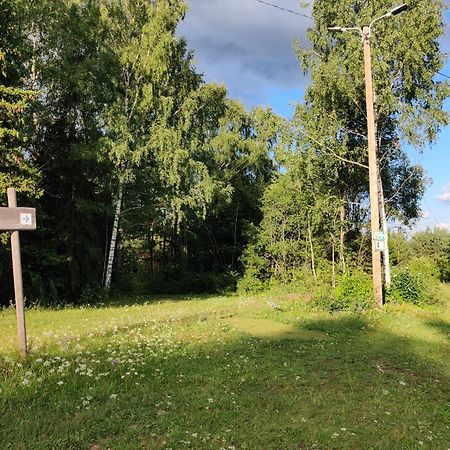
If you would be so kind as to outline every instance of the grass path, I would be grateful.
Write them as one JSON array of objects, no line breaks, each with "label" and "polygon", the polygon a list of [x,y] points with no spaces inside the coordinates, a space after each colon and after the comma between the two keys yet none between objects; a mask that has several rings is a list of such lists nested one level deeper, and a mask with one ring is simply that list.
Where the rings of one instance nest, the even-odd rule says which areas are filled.
[{"label": "grass path", "polygon": [[295,297],[282,296],[273,300],[280,304],[282,311],[273,310],[262,298],[195,298],[175,301],[165,300],[128,305],[54,311],[34,310],[26,312],[32,353],[23,365],[16,358],[14,310],[0,311],[0,449],[258,449],[449,449],[450,445],[450,304],[425,310],[413,307],[391,306],[384,312],[369,312],[363,315],[346,313],[330,314],[314,310]]}]

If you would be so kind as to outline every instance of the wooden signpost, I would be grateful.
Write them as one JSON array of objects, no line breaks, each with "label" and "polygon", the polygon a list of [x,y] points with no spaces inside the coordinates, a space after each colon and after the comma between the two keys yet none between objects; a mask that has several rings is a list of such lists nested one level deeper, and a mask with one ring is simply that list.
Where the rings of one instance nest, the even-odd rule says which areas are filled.
[{"label": "wooden signpost", "polygon": [[8,187],[7,191],[8,203],[8,207],[0,207],[0,231],[11,231],[11,244],[14,284],[16,311],[20,354],[23,359],[26,355],[27,351],[27,343],[25,319],[21,260],[19,231],[36,230],[36,212],[34,208],[17,208],[16,190]]}]

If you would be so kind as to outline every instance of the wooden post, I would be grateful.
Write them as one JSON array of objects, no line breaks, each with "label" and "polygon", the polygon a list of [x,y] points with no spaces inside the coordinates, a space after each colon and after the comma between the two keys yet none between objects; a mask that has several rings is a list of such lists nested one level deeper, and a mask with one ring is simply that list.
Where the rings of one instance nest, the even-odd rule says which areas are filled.
[{"label": "wooden post", "polygon": [[[18,329],[19,349],[21,357],[25,359],[27,351],[27,342],[24,306],[22,272],[19,231],[11,231],[11,245],[13,269],[14,285],[16,310],[17,324]],[[8,206],[13,208],[17,207],[16,192],[15,188],[7,188]]]},{"label": "wooden post", "polygon": [[376,247],[376,235],[380,229],[379,211],[378,202],[378,181],[377,158],[377,149],[375,124],[374,101],[372,78],[372,68],[370,38],[370,28],[366,26],[362,29],[364,45],[365,82],[366,90],[367,117],[368,133],[369,178],[370,203],[371,209],[371,232],[372,254],[373,285],[375,300],[378,308],[382,308],[383,303],[381,264],[381,256]]}]

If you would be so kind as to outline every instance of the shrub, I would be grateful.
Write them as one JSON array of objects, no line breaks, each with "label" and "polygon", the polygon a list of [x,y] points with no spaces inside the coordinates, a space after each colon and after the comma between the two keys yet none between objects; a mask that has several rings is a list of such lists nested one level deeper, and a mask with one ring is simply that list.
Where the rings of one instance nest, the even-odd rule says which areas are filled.
[{"label": "shrub", "polygon": [[344,276],[339,284],[335,289],[336,309],[344,310],[345,309],[357,311],[369,308],[374,305],[373,296],[372,280],[369,274],[361,271],[356,271]]},{"label": "shrub", "polygon": [[427,291],[426,286],[420,274],[414,273],[408,268],[402,268],[396,272],[392,278],[391,285],[387,293],[387,300],[397,302],[404,303],[402,302],[418,305],[425,303],[427,303]]},{"label": "shrub", "polygon": [[325,285],[319,287],[315,290],[313,304],[316,306],[329,311],[340,311],[344,310],[359,311],[369,308],[373,306],[372,285],[371,277],[367,274],[361,271],[355,271],[342,277],[338,285],[334,290],[330,287]]},{"label": "shrub", "polygon": [[449,249],[449,253],[445,256],[440,257],[437,262],[438,269],[439,269],[440,280],[445,283],[446,283],[450,282],[450,247]]},{"label": "shrub", "polygon": [[440,276],[439,268],[437,262],[433,259],[429,257],[425,256],[420,256],[411,259],[407,266],[412,274],[419,276],[420,280],[425,280],[433,282],[439,280]]},{"label": "shrub", "polygon": [[197,293],[210,293],[212,294],[233,292],[236,288],[237,273],[231,271],[217,272],[182,272],[175,270],[167,272],[155,274],[144,281],[134,290],[135,294],[143,295],[152,294],[174,294]]},{"label": "shrub", "polygon": [[269,270],[267,261],[262,255],[261,257],[262,250],[259,245],[251,244],[246,249],[241,258],[241,262],[245,268],[245,272],[243,276],[237,284],[237,289],[239,293],[248,293],[257,292],[263,290],[267,287],[267,282],[269,278]]},{"label": "shrub", "polygon": [[242,278],[238,281],[237,286],[237,292],[241,294],[255,293],[263,290],[268,286],[262,280],[258,278],[257,273],[251,268],[247,268]]},{"label": "shrub", "polygon": [[339,309],[337,303],[333,290],[331,286],[323,285],[321,286],[317,286],[314,290],[312,305],[321,309],[323,309],[331,312]]},{"label": "shrub", "polygon": [[76,303],[83,304],[93,305],[101,303],[105,300],[105,292],[103,286],[97,285],[92,284],[87,286],[82,290],[79,301]]}]

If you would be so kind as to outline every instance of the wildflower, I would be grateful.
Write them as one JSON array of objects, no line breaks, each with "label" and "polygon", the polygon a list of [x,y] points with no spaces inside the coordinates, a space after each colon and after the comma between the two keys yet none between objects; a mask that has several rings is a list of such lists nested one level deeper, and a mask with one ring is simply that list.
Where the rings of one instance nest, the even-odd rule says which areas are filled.
[{"label": "wildflower", "polygon": [[112,399],[116,399],[118,395],[116,394],[111,394],[110,397]]},{"label": "wildflower", "polygon": [[64,382],[60,380],[61,381],[59,381],[56,383],[60,386],[64,384]]}]

